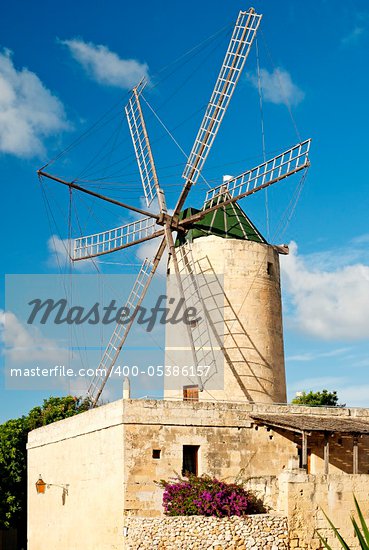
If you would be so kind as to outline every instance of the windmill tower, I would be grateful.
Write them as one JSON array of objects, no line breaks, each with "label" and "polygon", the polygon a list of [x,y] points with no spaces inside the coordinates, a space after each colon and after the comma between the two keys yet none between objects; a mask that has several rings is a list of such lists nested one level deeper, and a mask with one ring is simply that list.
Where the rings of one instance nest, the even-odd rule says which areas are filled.
[{"label": "windmill tower", "polygon": [[[167,210],[164,189],[160,186],[140,101],[146,83],[141,82],[134,89],[125,110],[137,160],[147,207],[156,199],[158,210],[157,214],[113,199],[85,188],[74,181],[69,182],[39,169],[38,174],[74,189],[142,215],[141,219],[107,231],[75,239],[72,260],[79,261],[103,255],[157,238],[161,240],[154,258],[144,261],[125,305],[132,312],[129,323],[116,325],[87,393],[95,407],[115,365],[166,248],[169,255],[168,296],[174,289],[183,301],[183,307],[192,306],[202,314],[193,327],[189,322],[179,331],[168,327],[167,340],[167,358],[175,350],[183,353],[180,377],[171,376],[165,379],[165,394],[167,398],[198,393],[200,398],[273,402],[285,402],[285,384],[278,251],[285,254],[286,250],[268,244],[238,204],[240,200],[309,167],[310,140],[304,141],[258,166],[239,175],[208,191],[201,209],[184,208],[187,197],[199,178],[240,77],[262,18],[252,8],[239,13],[222,66],[200,127],[183,173],[184,185],[171,215]],[[189,365],[195,368],[194,373],[182,370]],[[197,366],[210,367],[204,371],[198,371]]]},{"label": "windmill tower", "polygon": [[[211,332],[211,318],[207,327],[204,319],[190,327],[196,350],[197,364],[207,364],[213,372],[203,382],[196,379],[196,375],[182,376],[180,380],[173,377],[165,377],[165,398],[282,403],[286,401],[286,388],[284,362],[279,254],[286,253],[286,249],[269,245],[241,208],[236,204],[229,205],[210,213],[199,222],[195,223],[182,242],[177,242],[179,248],[177,255],[181,258],[190,257],[188,264],[196,279],[185,294],[191,294],[191,286],[210,287],[213,295],[217,295],[218,321],[215,317],[213,325],[218,335],[218,342]],[[190,340],[183,333],[179,339],[175,326],[168,324],[167,328],[166,365],[174,362],[182,366],[187,365],[191,354]],[[184,261],[180,262],[184,287],[189,274]],[[204,315],[203,310],[195,298],[193,305]],[[173,262],[169,261],[168,272],[173,271]],[[208,310],[212,311],[212,303],[208,300]],[[212,350],[208,349],[208,342],[212,342]]]}]

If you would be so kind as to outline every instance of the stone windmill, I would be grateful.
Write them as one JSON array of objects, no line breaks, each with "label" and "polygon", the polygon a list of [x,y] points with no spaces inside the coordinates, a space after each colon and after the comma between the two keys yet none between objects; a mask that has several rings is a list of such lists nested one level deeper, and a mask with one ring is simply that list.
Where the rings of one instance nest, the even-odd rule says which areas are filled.
[{"label": "stone windmill", "polygon": [[[78,261],[103,255],[160,237],[160,244],[154,257],[144,261],[125,305],[133,312],[129,324],[117,324],[87,392],[95,407],[125,342],[139,308],[166,249],[169,254],[168,271],[175,276],[177,290],[187,304],[193,299],[203,312],[202,321],[193,326],[186,325],[186,332],[183,336],[182,349],[188,354],[193,365],[216,365],[215,351],[221,351],[224,370],[224,385],[212,387],[207,376],[200,372],[186,374],[183,382],[185,397],[198,398],[199,393],[206,398],[246,400],[251,401],[284,402],[286,398],[284,366],[279,267],[278,253],[287,253],[286,249],[268,244],[238,204],[240,200],[309,167],[310,140],[304,141],[258,166],[226,180],[223,184],[208,191],[201,210],[183,209],[192,187],[199,178],[238,82],[258,29],[262,16],[251,9],[239,13],[222,66],[200,127],[183,173],[184,184],[172,213],[167,210],[164,190],[160,185],[140,102],[145,83],[141,82],[134,89],[125,110],[137,160],[147,207],[156,199],[158,212],[154,213],[115,200],[39,170],[39,174],[78,190],[142,215],[141,219],[103,232],[78,238],[74,241],[73,260]],[[216,277],[221,273],[224,316],[221,338],[207,306],[212,293],[204,295],[199,275],[204,280],[206,273]],[[165,397],[180,397],[182,390],[166,384]],[[172,351],[167,345],[167,353]]]}]

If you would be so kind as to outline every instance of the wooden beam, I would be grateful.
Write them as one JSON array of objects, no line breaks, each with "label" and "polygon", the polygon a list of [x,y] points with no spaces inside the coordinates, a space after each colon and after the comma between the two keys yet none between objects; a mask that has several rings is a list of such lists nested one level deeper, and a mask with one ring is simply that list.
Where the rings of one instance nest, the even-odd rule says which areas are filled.
[{"label": "wooden beam", "polygon": [[326,432],[324,434],[324,471],[325,475],[328,475],[329,471],[329,441],[330,433]]},{"label": "wooden beam", "polygon": [[160,216],[147,211],[127,204],[108,197],[99,193],[89,190],[74,183],[66,181],[60,178],[48,173],[38,170],[37,172],[38,176],[42,176],[67,186],[72,189],[75,189],[79,191],[100,199],[113,204],[127,209],[144,215],[144,216],[153,218],[159,220]]},{"label": "wooden beam", "polygon": [[302,468],[306,470],[307,472],[307,461],[308,457],[307,440],[307,434],[304,430],[302,433]]},{"label": "wooden beam", "polygon": [[358,474],[358,435],[354,435],[353,438],[353,474]]}]

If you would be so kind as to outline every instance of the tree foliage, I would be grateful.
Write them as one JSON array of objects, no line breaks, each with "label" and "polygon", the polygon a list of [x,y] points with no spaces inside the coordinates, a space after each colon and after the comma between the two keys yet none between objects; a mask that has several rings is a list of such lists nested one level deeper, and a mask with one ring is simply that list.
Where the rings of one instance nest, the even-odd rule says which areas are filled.
[{"label": "tree foliage", "polygon": [[191,474],[187,479],[177,478],[174,482],[162,480],[159,485],[164,488],[163,499],[163,506],[166,515],[172,516],[187,515],[185,516],[198,515],[224,517],[235,515],[240,516],[248,514],[263,513],[265,509],[262,502],[252,493],[244,489],[242,485],[238,483],[227,483],[205,475],[198,477]]},{"label": "tree foliage", "polygon": [[1,497],[0,502],[0,529],[8,528],[17,526],[19,520],[26,505],[26,458],[27,424],[26,417],[8,421],[0,426],[0,493]]},{"label": "tree foliage", "polygon": [[339,404],[339,399],[336,391],[330,392],[326,389],[322,389],[324,390],[316,392],[310,391],[308,394],[304,391],[299,395],[292,399],[292,404],[300,405],[315,406],[323,406],[340,407],[344,407],[344,404]]},{"label": "tree foliage", "polygon": [[44,400],[43,405],[33,408],[27,415],[17,419],[12,419],[0,425],[0,529],[17,528],[23,532],[26,520],[27,502],[27,458],[26,447],[28,432],[34,429],[74,415],[89,409],[90,403],[86,400],[70,396],[65,397],[52,397]]}]

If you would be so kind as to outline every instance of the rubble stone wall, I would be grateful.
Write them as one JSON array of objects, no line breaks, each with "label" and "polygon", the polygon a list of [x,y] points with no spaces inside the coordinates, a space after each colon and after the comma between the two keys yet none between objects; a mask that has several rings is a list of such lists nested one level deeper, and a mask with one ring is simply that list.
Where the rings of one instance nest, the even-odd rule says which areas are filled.
[{"label": "rubble stone wall", "polygon": [[218,550],[228,549],[239,550],[251,549],[256,550],[276,550],[289,549],[288,540],[287,519],[281,516],[261,514],[242,518],[235,516],[228,518],[221,518],[198,516],[189,516],[150,518],[137,517],[126,518],[126,540],[125,549],[130,550],[146,549],[151,550],[155,549]]}]

